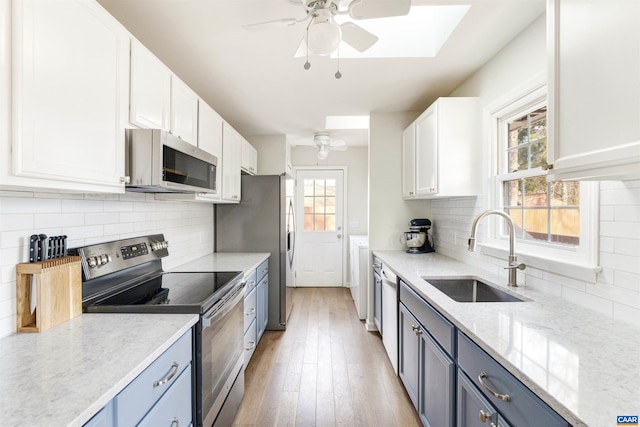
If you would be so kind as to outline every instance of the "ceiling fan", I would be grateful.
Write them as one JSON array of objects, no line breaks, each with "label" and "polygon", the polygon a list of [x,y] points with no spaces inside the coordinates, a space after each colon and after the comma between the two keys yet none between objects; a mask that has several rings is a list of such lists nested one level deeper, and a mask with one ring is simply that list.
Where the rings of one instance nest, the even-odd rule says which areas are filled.
[{"label": "ceiling fan", "polygon": [[[305,38],[307,50],[307,61],[304,68],[309,70],[310,66],[308,59],[309,52],[319,55],[326,56],[336,51],[342,40],[360,52],[364,52],[378,41],[378,37],[350,21],[339,25],[333,18],[337,15],[347,15],[356,20],[401,16],[409,13],[411,6],[411,0],[286,0],[290,3],[302,7],[306,16],[299,18],[286,18],[247,25],[242,26],[247,31],[258,31],[295,25],[302,22],[308,21]],[[340,78],[338,72],[335,78]]]},{"label": "ceiling fan", "polygon": [[318,151],[317,156],[319,160],[323,160],[327,159],[330,150],[339,151],[346,151],[348,147],[343,140],[331,140],[330,134],[327,132],[315,132],[314,135],[313,141],[315,144]]}]

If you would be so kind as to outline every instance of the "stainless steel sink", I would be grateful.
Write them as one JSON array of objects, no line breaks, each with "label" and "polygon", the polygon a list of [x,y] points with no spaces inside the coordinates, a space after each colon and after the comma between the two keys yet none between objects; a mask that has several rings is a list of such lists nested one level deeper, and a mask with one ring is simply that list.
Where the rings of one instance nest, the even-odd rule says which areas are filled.
[{"label": "stainless steel sink", "polygon": [[423,277],[423,279],[450,298],[458,302],[480,303],[481,302],[523,302],[528,300],[523,297],[514,295],[506,291],[501,290],[494,286],[487,284],[479,278],[466,276],[468,277],[439,278]]}]

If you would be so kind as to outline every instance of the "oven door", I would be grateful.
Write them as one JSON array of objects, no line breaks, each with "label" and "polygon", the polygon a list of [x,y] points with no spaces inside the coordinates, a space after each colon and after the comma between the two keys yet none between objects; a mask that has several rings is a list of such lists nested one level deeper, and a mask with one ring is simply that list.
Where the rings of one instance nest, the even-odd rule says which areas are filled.
[{"label": "oven door", "polygon": [[200,375],[201,387],[198,388],[201,394],[203,426],[211,426],[219,412],[236,378],[242,369],[244,357],[243,351],[244,311],[243,307],[244,283],[238,282],[223,299],[202,316],[201,352],[201,368]]}]

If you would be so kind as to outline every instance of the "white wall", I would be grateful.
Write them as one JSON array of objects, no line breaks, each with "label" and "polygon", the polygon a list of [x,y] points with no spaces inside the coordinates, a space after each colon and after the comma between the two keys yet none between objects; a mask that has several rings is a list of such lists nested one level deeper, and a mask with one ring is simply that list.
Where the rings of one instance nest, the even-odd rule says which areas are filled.
[{"label": "white wall", "polygon": [[[600,210],[600,264],[603,269],[594,285],[528,267],[523,273],[526,286],[537,287],[562,299],[585,306],[610,316],[636,324],[640,318],[640,181],[624,182],[605,182],[600,184],[600,205],[593,208]],[[545,17],[542,16],[475,74],[452,92],[451,96],[479,96],[483,106],[487,106],[501,96],[546,70]],[[434,222],[434,230],[437,252],[480,266],[499,274],[506,274],[502,269],[506,261],[489,257],[479,252],[469,253],[466,243],[474,216],[489,207],[486,190],[483,196],[437,200],[431,202],[431,218]],[[490,183],[489,168],[485,168],[485,183]],[[485,139],[485,153],[489,153],[489,141]],[[491,160],[487,157],[484,161],[486,166]]]},{"label": "white wall", "polygon": [[170,256],[163,259],[163,268],[168,269],[213,252],[213,205],[205,203],[156,202],[151,194],[127,193],[120,195],[48,194],[43,193],[0,191],[0,338],[15,333],[16,325],[16,285],[15,264],[28,262],[28,242],[31,234],[68,235],[68,248],[130,237],[159,233],[163,233],[170,244]]},{"label": "white wall", "polygon": [[367,147],[350,147],[345,151],[331,151],[326,160],[318,160],[316,148],[299,146],[291,148],[292,163],[294,167],[313,166],[347,166],[347,217],[345,222],[348,235],[367,234],[368,220],[367,208],[368,204],[368,191],[367,186],[368,178]]}]

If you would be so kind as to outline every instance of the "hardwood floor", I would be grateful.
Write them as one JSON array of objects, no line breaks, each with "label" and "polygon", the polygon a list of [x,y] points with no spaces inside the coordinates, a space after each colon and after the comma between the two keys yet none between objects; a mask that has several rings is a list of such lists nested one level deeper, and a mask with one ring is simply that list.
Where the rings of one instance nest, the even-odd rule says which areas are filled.
[{"label": "hardwood floor", "polygon": [[359,319],[347,288],[295,288],[294,293],[294,306],[285,332],[266,330],[245,372],[245,395],[234,422],[234,426],[414,426],[422,425],[399,379],[394,373],[378,334],[367,332]]}]

